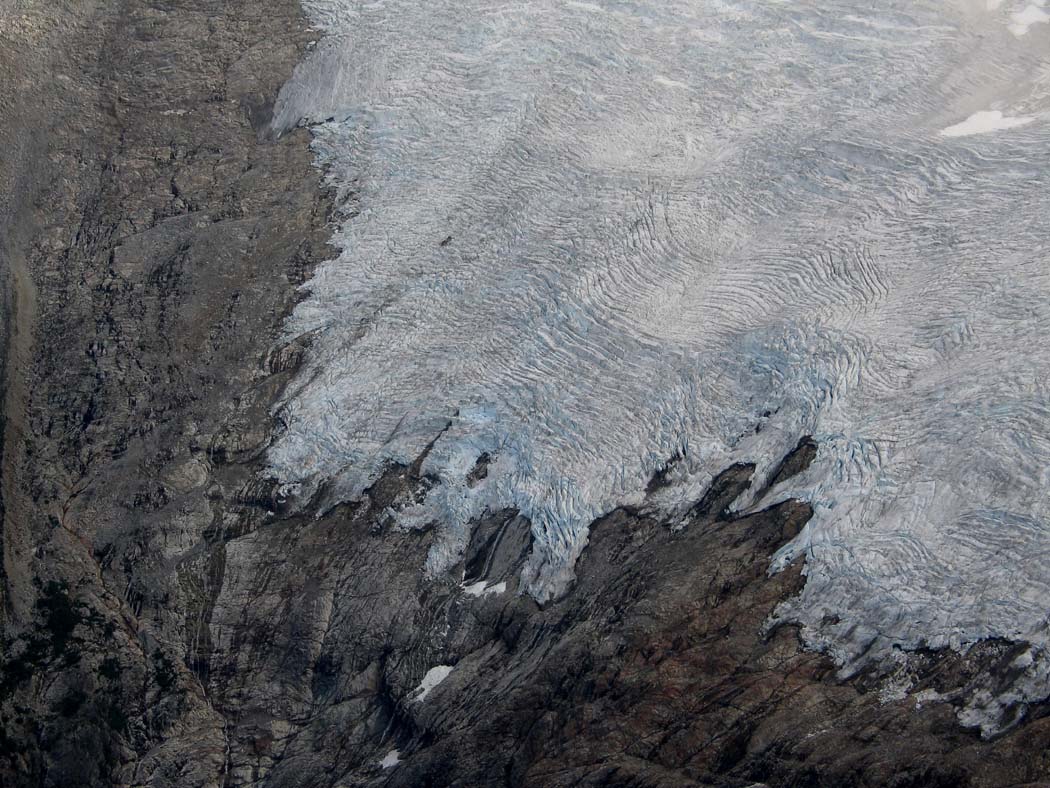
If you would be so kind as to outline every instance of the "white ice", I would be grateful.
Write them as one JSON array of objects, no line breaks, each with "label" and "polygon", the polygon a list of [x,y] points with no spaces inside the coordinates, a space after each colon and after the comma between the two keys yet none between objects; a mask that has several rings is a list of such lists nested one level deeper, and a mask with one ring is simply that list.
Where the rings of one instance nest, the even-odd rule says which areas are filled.
[{"label": "white ice", "polygon": [[1025,116],[1017,117],[1005,117],[1001,111],[993,110],[991,111],[979,111],[971,115],[963,121],[943,129],[940,134],[946,137],[959,137],[985,133],[1013,128],[1025,125],[1031,122],[1035,118]]},{"label": "white ice", "polygon": [[[323,489],[320,508],[359,495],[389,461],[410,462],[434,442],[423,469],[439,480],[423,502],[398,514],[402,528],[443,523],[426,569],[444,572],[462,556],[473,517],[512,506],[531,519],[536,544],[520,583],[540,600],[567,590],[593,518],[640,498],[652,473],[677,454],[685,457],[661,501],[670,511],[697,499],[713,476],[735,460],[757,462],[756,489],[801,435],[813,434],[821,449],[810,470],[750,507],[795,495],[814,505],[812,523],[777,556],[777,567],[805,553],[808,581],[801,596],[778,612],[848,668],[903,646],[961,646],[990,635],[1032,640],[1034,661],[1014,690],[1022,700],[1048,692],[1046,602],[1050,595],[1050,342],[1050,132],[1034,121],[1021,133],[945,137],[937,133],[999,96],[1025,114],[1048,105],[1050,85],[1031,65],[1044,56],[1038,35],[1015,39],[1001,18],[965,0],[908,3],[606,0],[591,3],[307,0],[307,10],[328,35],[300,66],[275,107],[277,129],[313,121],[317,158],[344,200],[335,259],[320,267],[286,328],[287,338],[311,335],[306,361],[278,414],[285,427],[269,453],[270,470],[303,505]],[[486,479],[472,485],[467,478],[482,452],[491,456]],[[971,717],[993,727],[994,701]]]},{"label": "white ice", "polygon": [[381,768],[386,769],[392,768],[396,766],[401,762],[399,750],[393,749],[384,756],[380,763]]}]

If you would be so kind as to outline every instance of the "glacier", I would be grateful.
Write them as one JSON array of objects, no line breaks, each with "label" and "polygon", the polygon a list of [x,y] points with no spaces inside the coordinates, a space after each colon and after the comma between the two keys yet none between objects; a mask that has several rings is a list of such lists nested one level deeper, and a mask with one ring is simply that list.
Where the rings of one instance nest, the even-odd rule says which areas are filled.
[{"label": "glacier", "polygon": [[[1050,31],[1041,2],[793,0],[521,0],[517,2],[303,0],[322,36],[280,94],[272,126],[277,133],[308,123],[317,161],[342,204],[332,242],[339,251],[308,283],[281,340],[306,342],[305,360],[276,415],[282,427],[268,454],[268,470],[291,500],[324,508],[359,496],[389,462],[410,462],[428,450],[423,470],[437,481],[424,498],[395,513],[401,528],[442,523],[425,570],[439,574],[459,561],[474,517],[511,506],[530,518],[536,542],[519,589],[547,601],[568,589],[591,522],[617,506],[640,502],[652,473],[676,461],[657,505],[679,512],[733,461],[754,462],[758,490],[801,436],[812,436],[820,448],[808,471],[736,506],[742,512],[793,496],[810,502],[815,513],[807,528],[775,557],[774,570],[805,554],[806,586],[776,617],[801,623],[808,643],[831,653],[846,670],[899,649],[965,647],[988,636],[1027,640],[1033,649],[1009,695],[1018,703],[1050,693],[1047,617],[1050,594],[1050,342]],[[965,719],[990,731],[999,698],[974,699]],[[484,480],[469,479],[481,456],[491,457]]]}]

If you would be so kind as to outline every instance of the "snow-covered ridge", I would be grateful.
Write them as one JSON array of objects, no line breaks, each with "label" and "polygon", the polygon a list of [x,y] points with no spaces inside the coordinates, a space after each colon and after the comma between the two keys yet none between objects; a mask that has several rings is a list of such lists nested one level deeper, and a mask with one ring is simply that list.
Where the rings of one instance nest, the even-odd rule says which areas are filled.
[{"label": "snow-covered ridge", "polygon": [[[1050,205],[1050,79],[1031,65],[1046,53],[1048,24],[1011,29],[1017,9],[971,0],[880,4],[663,1],[527,2],[305,0],[307,11],[327,34],[281,94],[274,125],[313,121],[318,162],[353,203],[334,240],[343,253],[320,268],[286,329],[289,338],[314,333],[307,361],[280,414],[288,426],[269,453],[271,471],[302,501],[327,481],[331,502],[358,496],[389,460],[411,461],[438,437],[423,469],[441,479],[422,503],[398,514],[405,528],[439,519],[445,526],[427,567],[436,573],[453,564],[468,540],[467,523],[486,509],[516,507],[531,519],[537,543],[521,583],[540,600],[566,589],[593,518],[640,497],[653,471],[678,455],[676,485],[663,493],[667,507],[697,499],[712,476],[735,461],[755,461],[760,481],[804,433],[816,437],[821,451],[807,472],[773,493],[807,498],[817,512],[809,527],[777,557],[780,565],[806,551],[808,582],[802,596],[782,611],[846,665],[901,645],[958,646],[986,636],[1030,639],[1036,647],[1026,697],[1046,692],[1045,665],[1050,462],[1048,209]],[[482,453],[493,458],[482,482],[467,478]]]}]

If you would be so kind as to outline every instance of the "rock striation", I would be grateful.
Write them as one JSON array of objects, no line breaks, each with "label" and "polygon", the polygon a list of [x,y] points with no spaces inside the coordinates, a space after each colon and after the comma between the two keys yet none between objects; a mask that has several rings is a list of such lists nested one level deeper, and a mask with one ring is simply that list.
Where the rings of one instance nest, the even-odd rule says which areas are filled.
[{"label": "rock striation", "polygon": [[[536,547],[534,525],[520,507],[489,508],[473,516],[455,559],[439,571],[421,571],[447,532],[439,521],[402,526],[440,482],[430,472],[434,441],[412,456],[386,461],[352,501],[318,491],[308,507],[286,498],[267,453],[287,430],[278,406],[296,392],[316,335],[288,336],[284,326],[321,260],[330,259],[333,223],[360,208],[358,198],[314,169],[308,129],[271,133],[278,93],[318,40],[293,0],[0,0],[0,326],[2,337],[0,785],[159,788],[349,788],[353,786],[721,786],[1032,786],[1050,783],[1050,724],[1044,705],[1019,698],[990,740],[960,723],[957,712],[983,693],[998,696],[1028,668],[1028,644],[993,637],[960,652],[931,647],[843,676],[829,656],[806,649],[800,627],[773,615],[805,587],[805,554],[770,576],[773,556],[804,529],[814,509],[775,490],[808,472],[821,446],[809,436],[783,446],[764,476],[747,460],[728,463],[671,518],[660,502],[677,479],[673,460],[664,459],[634,500],[586,523],[587,539],[565,593],[541,602],[519,592],[519,579]],[[481,451],[463,470],[464,487],[473,490],[498,474],[499,454]]]}]

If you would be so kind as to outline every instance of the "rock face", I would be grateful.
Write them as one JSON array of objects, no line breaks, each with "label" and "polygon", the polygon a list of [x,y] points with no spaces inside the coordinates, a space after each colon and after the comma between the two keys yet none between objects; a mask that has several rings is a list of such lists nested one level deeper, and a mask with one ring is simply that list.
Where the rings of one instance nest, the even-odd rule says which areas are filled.
[{"label": "rock face", "polygon": [[307,43],[296,2],[13,2],[0,5],[2,196],[5,355],[3,486],[3,785],[219,784],[226,767],[225,720],[211,703],[194,657],[209,647],[207,621],[222,574],[224,540],[255,525],[235,503],[245,493],[245,473],[222,464],[247,461],[266,443],[268,399],[282,383],[268,356],[276,329],[323,244],[326,203],[310,161],[305,131],[274,142],[258,139],[273,100]]},{"label": "rock face", "polygon": [[[569,593],[543,606],[518,593],[517,575],[532,546],[528,521],[513,509],[487,513],[475,524],[463,562],[435,578],[421,573],[437,529],[398,530],[391,514],[419,501],[430,485],[422,464],[391,465],[358,503],[340,505],[318,518],[289,512],[261,471],[264,451],[279,427],[269,414],[300,363],[301,345],[278,345],[280,326],[325,248],[333,202],[312,166],[306,130],[267,139],[270,106],[311,40],[294,0],[148,0],[53,2],[2,0],[0,7],[0,229],[3,307],[3,657],[0,676],[0,784],[15,786],[750,786],[1004,786],[1050,781],[1050,724],[1039,707],[994,742],[961,728],[953,710],[1023,667],[1025,644],[985,641],[964,655],[930,650],[901,660],[891,673],[839,677],[826,657],[804,651],[794,628],[766,626],[777,605],[797,594],[804,580],[800,563],[769,577],[769,559],[811,516],[807,505],[788,501],[736,518],[726,508],[751,482],[753,467],[731,465],[675,528],[642,505],[595,521]],[[804,470],[815,450],[804,441],[778,466],[776,482]],[[469,475],[472,483],[485,477],[488,458]]]}]

